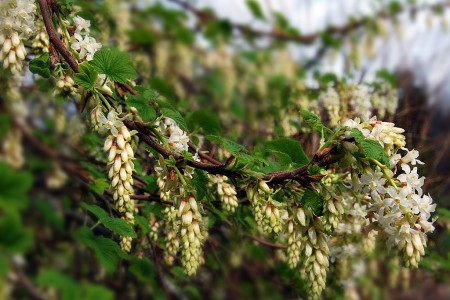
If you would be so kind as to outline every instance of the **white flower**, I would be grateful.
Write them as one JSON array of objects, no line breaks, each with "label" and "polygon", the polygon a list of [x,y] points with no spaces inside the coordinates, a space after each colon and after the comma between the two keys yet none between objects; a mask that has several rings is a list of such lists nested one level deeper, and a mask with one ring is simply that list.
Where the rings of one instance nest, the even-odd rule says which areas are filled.
[{"label": "white flower", "polygon": [[106,118],[103,113],[100,112],[98,116],[98,122],[101,123],[106,130],[110,130],[113,136],[117,136],[118,132],[117,128],[123,125],[123,122],[119,120],[118,119],[115,112],[112,109],[108,114]]},{"label": "white flower", "polygon": [[75,33],[81,34],[84,31],[85,34],[89,34],[91,25],[89,20],[86,20],[79,16],[75,16],[73,19],[74,22],[76,26]]},{"label": "white flower", "polygon": [[405,173],[398,176],[397,179],[404,184],[405,184],[413,189],[415,189],[419,195],[419,196],[422,195],[423,191],[422,192],[422,187],[424,183],[425,177],[420,177],[419,179],[419,176],[417,172],[417,167],[414,167],[412,170],[409,168],[404,169]]},{"label": "white flower", "polygon": [[378,199],[380,194],[385,194],[386,190],[384,186],[386,182],[386,180],[383,176],[383,174],[378,167],[374,170],[370,169],[365,170],[365,173],[361,176],[360,180],[362,184],[366,186],[365,192],[370,192],[370,193],[373,199]]},{"label": "white flower", "polygon": [[101,43],[96,42],[94,38],[87,36],[84,37],[78,33],[75,33],[74,36],[76,40],[71,46],[72,49],[79,52],[79,57],[81,60],[85,58],[88,61],[92,60],[95,52],[101,48],[102,47]]},{"label": "white flower", "polygon": [[407,148],[403,148],[401,149],[407,151],[407,154],[403,157],[401,159],[401,166],[403,170],[405,173],[409,173],[410,171],[410,166],[407,164],[415,165],[419,164],[421,165],[425,164],[423,162],[417,159],[419,156],[419,151],[415,150],[416,149],[410,150],[407,149]]}]

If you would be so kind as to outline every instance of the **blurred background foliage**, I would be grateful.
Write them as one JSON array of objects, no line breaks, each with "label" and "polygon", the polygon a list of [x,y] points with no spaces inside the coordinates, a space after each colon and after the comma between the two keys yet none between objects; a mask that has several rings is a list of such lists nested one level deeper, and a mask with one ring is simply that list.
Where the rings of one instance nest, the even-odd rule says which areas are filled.
[{"label": "blurred background foliage", "polygon": [[[378,54],[381,48],[387,55],[402,57],[409,47],[394,48],[388,41],[400,41],[423,15],[431,25],[439,28],[440,36],[434,42],[420,45],[428,64],[447,69],[446,57],[428,55],[448,39],[447,26],[449,1],[367,1],[368,12],[351,14],[338,10],[331,13],[344,15],[337,24],[327,23],[303,30],[292,22],[292,12],[271,10],[270,1],[242,0],[232,17],[224,15],[220,9],[234,1],[161,1],[76,1],[72,4],[81,8],[80,16],[91,21],[94,36],[104,44],[112,44],[130,53],[139,75],[136,83],[147,85],[164,97],[183,114],[194,141],[205,134],[218,134],[235,140],[256,152],[263,151],[268,140],[289,135],[301,141],[307,154],[313,155],[320,139],[302,126],[299,114],[300,108],[314,111],[333,127],[324,99],[330,85],[340,95],[338,109],[341,120],[360,115],[347,95],[362,85],[367,86],[372,96],[381,98],[385,105],[372,106],[373,113],[406,129],[408,147],[419,149],[425,162],[422,173],[427,175],[426,191],[432,194],[438,207],[436,230],[430,238],[427,254],[419,270],[410,271],[401,267],[395,259],[375,254],[366,261],[368,268],[358,280],[356,289],[362,299],[448,299],[450,295],[450,142],[449,93],[438,89],[449,81],[445,75],[426,85],[420,79],[424,70],[412,64],[378,64]],[[305,288],[299,273],[280,262],[281,250],[265,247],[246,237],[239,227],[229,227],[220,211],[210,217],[210,238],[206,245],[206,262],[196,277],[188,278],[179,267],[166,267],[161,258],[161,249],[149,242],[137,256],[124,253],[105,226],[96,224],[100,212],[83,204],[95,198],[107,202],[101,196],[108,185],[105,175],[98,171],[95,151],[104,141],[86,129],[76,113],[77,107],[60,96],[44,92],[50,85],[49,80],[27,72],[21,88],[11,86],[7,71],[0,73],[1,98],[15,96],[25,99],[29,108],[29,128],[21,128],[6,114],[0,114],[0,137],[4,138],[12,130],[21,131],[24,148],[12,150],[13,157],[2,156],[4,163],[0,163],[0,250],[0,291],[13,299],[281,299],[305,298]],[[324,299],[346,299],[342,285],[333,279],[336,274],[329,274],[327,287],[323,295]],[[156,190],[156,177],[146,175],[146,157],[135,167],[142,174],[141,189],[151,192]],[[162,203],[142,201],[140,209],[161,218]],[[230,222],[254,231],[253,221],[243,217],[242,207]],[[139,234],[145,235],[152,230],[152,223],[137,220]],[[314,11],[328,10],[329,1],[316,1],[322,3]],[[72,174],[62,175],[61,167],[74,170]],[[239,21],[243,14],[252,16],[248,21]],[[61,7],[69,6],[71,1],[60,0]],[[344,7],[357,6],[354,1]],[[450,69],[438,70],[446,75]]]}]

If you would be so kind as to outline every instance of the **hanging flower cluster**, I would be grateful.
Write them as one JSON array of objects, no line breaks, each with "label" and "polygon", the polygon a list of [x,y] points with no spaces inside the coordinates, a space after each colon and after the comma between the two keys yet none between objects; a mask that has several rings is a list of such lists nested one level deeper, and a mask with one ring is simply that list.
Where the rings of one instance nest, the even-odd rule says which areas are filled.
[{"label": "hanging flower cluster", "polygon": [[[115,204],[117,210],[128,223],[134,224],[134,216],[135,206],[130,197],[133,193],[133,179],[132,175],[134,170],[134,164],[132,160],[134,159],[134,151],[131,145],[131,134],[127,128],[117,117],[114,111],[110,111],[107,118],[100,114],[100,122],[110,131],[110,135],[106,139],[104,145],[104,151],[108,153],[108,177],[111,181],[110,185],[113,192],[113,197]],[[122,237],[121,246],[125,251],[131,251],[132,237]]]},{"label": "hanging flower cluster", "polygon": [[233,185],[227,182],[227,176],[217,175],[209,175],[210,182],[209,186],[216,189],[218,196],[222,203],[222,208],[226,211],[233,213],[238,206],[237,192]]},{"label": "hanging flower cluster", "polygon": [[423,163],[418,159],[419,153],[415,150],[409,150],[405,148],[405,138],[402,134],[405,130],[395,127],[394,123],[381,122],[374,118],[364,123],[352,121],[346,122],[346,127],[359,129],[366,138],[379,142],[389,156],[391,168],[379,163],[368,165],[361,176],[353,176],[353,189],[366,194],[371,199],[366,208],[368,212],[387,237],[388,248],[396,247],[402,252],[407,266],[417,267],[426,246],[426,234],[434,230],[433,222],[429,220],[436,207],[429,195],[424,195],[422,188],[425,178],[418,175],[416,165]]},{"label": "hanging flower cluster", "polygon": [[0,59],[3,63],[3,67],[10,70],[14,75],[22,71],[22,63],[25,59],[27,52],[25,48],[24,41],[27,41],[35,33],[36,29],[35,23],[36,17],[36,6],[34,1],[30,0],[6,0],[1,2],[0,7],[0,43],[1,47],[0,54]]}]

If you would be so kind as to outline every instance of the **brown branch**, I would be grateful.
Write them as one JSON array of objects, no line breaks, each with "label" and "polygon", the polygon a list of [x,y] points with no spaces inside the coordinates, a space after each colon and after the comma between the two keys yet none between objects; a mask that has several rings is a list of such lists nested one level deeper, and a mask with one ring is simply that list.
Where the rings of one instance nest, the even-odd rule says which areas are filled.
[{"label": "brown branch", "polygon": [[61,39],[59,38],[57,33],[53,25],[52,16],[52,11],[47,0],[39,0],[39,4],[44,23],[50,42],[54,45],[57,50],[63,57],[69,65],[72,70],[76,73],[80,72],[79,71],[78,63],[77,62],[70,52],[65,46]]},{"label": "brown branch", "polygon": [[12,261],[11,263],[14,271],[15,271],[18,280],[20,284],[24,287],[31,299],[40,300],[44,300],[45,298],[27,275],[23,270],[20,265]]},{"label": "brown branch", "polygon": [[279,249],[285,249],[288,247],[285,245],[272,243],[265,240],[256,236],[252,235],[248,235],[249,238],[261,244],[262,245],[272,248]]}]

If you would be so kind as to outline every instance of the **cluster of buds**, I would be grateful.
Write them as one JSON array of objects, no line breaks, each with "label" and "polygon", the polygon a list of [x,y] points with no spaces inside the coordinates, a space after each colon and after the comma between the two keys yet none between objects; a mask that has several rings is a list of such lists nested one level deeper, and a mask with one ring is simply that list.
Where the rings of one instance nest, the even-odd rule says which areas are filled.
[{"label": "cluster of buds", "polygon": [[206,239],[207,233],[202,231],[202,217],[195,199],[192,195],[187,199],[182,198],[178,211],[178,217],[181,218],[181,227],[180,232],[182,253],[181,262],[187,274],[191,275],[195,274],[202,261],[202,242]]},{"label": "cluster of buds", "polygon": [[318,229],[322,224],[314,225],[321,222],[317,219],[315,219],[307,230],[304,240],[305,246],[304,245],[305,265],[304,263],[306,281],[309,288],[308,290],[311,299],[319,299],[322,291],[325,287],[326,283],[326,278],[329,265],[329,250],[327,242],[327,235]]},{"label": "cluster of buds", "polygon": [[13,167],[13,168],[18,169],[22,167],[25,161],[23,154],[22,139],[22,135],[19,131],[12,129],[7,132],[3,140],[2,147],[0,155],[0,160],[4,161]]},{"label": "cluster of buds", "polygon": [[215,187],[218,195],[222,203],[222,208],[226,211],[233,213],[238,205],[238,200],[236,194],[237,194],[236,190],[233,185],[227,182],[227,177],[222,175],[209,175],[210,183],[211,188]]},{"label": "cluster of buds", "polygon": [[36,36],[33,41],[32,46],[33,50],[35,54],[39,54],[45,52],[49,52],[49,39],[47,34],[45,30],[41,30]]},{"label": "cluster of buds", "polygon": [[247,188],[247,196],[251,204],[255,220],[258,225],[263,231],[268,233],[272,232],[277,233],[281,232],[283,223],[283,217],[285,217],[285,210],[281,211],[278,207],[278,203],[272,199],[273,190],[268,186],[266,182],[261,180],[257,186]]},{"label": "cluster of buds", "polygon": [[55,95],[72,95],[76,94],[77,90],[76,86],[75,88],[75,83],[70,75],[62,75],[58,80],[56,83],[56,88],[54,92]]},{"label": "cluster of buds", "polygon": [[22,69],[22,62],[25,58],[27,54],[25,47],[20,38],[18,33],[14,31],[10,36],[6,36],[0,33],[0,44],[2,44],[2,48],[0,51],[0,58],[3,62],[3,66],[5,69],[9,68],[13,74],[19,73]]},{"label": "cluster of buds", "polygon": [[[104,151],[108,152],[108,177],[111,181],[110,185],[113,192],[113,198],[115,202],[116,209],[122,214],[122,218],[126,220],[129,224],[134,224],[134,214],[135,206],[130,197],[133,193],[133,181],[132,174],[134,169],[134,165],[132,161],[134,157],[134,151],[130,145],[131,135],[126,126],[122,125],[118,130],[116,135],[110,134],[105,141],[104,147]],[[126,251],[131,251],[131,237],[123,237],[121,243],[121,247]]]},{"label": "cluster of buds", "polygon": [[339,192],[335,189],[339,180],[339,176],[336,175],[333,171],[329,170],[324,170],[320,174],[325,175],[318,186],[319,192],[324,198],[324,205],[322,221],[323,221],[324,227],[327,232],[331,232],[335,230],[340,222],[345,211],[342,202],[342,196],[336,194]]},{"label": "cluster of buds", "polygon": [[13,74],[19,73],[22,69],[22,62],[25,58],[27,54],[23,41],[29,39],[35,31],[36,9],[37,8],[33,0],[24,0],[22,1],[3,1],[0,4],[0,45],[2,45],[0,52],[0,60],[3,61],[3,66],[5,69],[9,68]]},{"label": "cluster of buds", "polygon": [[303,244],[302,243],[302,232],[297,224],[295,218],[287,222],[288,247],[287,248],[287,261],[290,268],[293,269],[297,266],[299,262]]},{"label": "cluster of buds", "polygon": [[152,215],[149,218],[149,229],[150,229],[148,234],[151,241],[155,243],[156,242],[158,241],[159,231],[159,223],[156,218]]},{"label": "cluster of buds", "polygon": [[166,231],[166,235],[164,256],[164,260],[167,265],[173,265],[176,256],[180,248],[180,242],[177,234],[179,230],[177,214],[176,208],[172,206],[165,208],[163,212],[164,216]]}]

